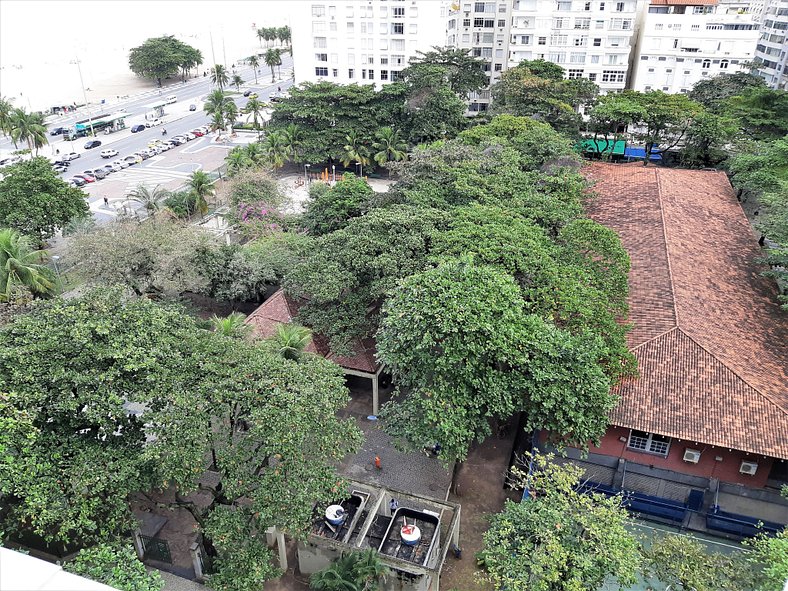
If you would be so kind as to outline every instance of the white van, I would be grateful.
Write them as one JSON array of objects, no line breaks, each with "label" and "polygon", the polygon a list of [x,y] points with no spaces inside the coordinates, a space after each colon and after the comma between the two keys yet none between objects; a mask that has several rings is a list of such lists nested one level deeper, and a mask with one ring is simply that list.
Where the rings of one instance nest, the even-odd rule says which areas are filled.
[{"label": "white van", "polygon": [[177,96],[175,95],[171,95],[165,98],[165,103],[168,104],[172,104],[177,102]]}]

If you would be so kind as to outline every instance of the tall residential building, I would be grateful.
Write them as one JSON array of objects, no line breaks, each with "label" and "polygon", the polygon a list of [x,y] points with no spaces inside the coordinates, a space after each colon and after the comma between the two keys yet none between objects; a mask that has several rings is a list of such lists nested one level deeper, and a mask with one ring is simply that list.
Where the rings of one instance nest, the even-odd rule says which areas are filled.
[{"label": "tall residential building", "polygon": [[753,60],[758,32],[758,25],[749,9],[748,0],[651,0],[647,10],[642,12],[632,70],[631,88],[638,91],[661,90],[670,93],[689,92],[695,83],[722,73],[730,73],[749,68],[745,65]]},{"label": "tall residential building", "polygon": [[639,2],[635,0],[612,1],[608,0],[514,0],[513,4],[509,59],[509,66],[515,66],[522,60],[542,59],[562,65],[568,78],[588,78],[600,86],[601,93],[625,89]]},{"label": "tall residential building", "polygon": [[477,112],[486,110],[490,101],[489,87],[499,80],[502,71],[507,68],[508,58],[509,32],[512,0],[484,1],[473,2],[457,0],[451,7],[447,24],[447,45],[469,50],[472,56],[481,59],[485,62],[484,68],[488,78],[487,88],[471,94],[469,98],[469,112]]},{"label": "tall residential building", "polygon": [[762,13],[760,34],[755,51],[755,60],[760,74],[771,88],[788,90],[788,0],[766,0]]},{"label": "tall residential building", "polygon": [[446,42],[446,19],[450,3],[442,0],[343,0],[310,2],[303,0],[292,4],[292,40],[295,82],[320,82],[374,84],[377,88],[400,77],[400,73],[417,51],[427,51],[433,46],[444,46]]}]

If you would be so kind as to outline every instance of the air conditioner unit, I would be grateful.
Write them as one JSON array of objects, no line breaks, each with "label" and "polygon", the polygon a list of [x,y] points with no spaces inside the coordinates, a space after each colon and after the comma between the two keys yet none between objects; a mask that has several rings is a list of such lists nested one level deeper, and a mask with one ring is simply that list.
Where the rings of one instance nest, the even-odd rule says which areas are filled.
[{"label": "air conditioner unit", "polygon": [[758,463],[749,461],[742,461],[740,467],[740,473],[748,475],[755,475],[757,471],[758,467]]},{"label": "air conditioner unit", "polygon": [[696,464],[698,463],[702,453],[698,450],[689,448],[685,448],[683,459],[686,462]]}]

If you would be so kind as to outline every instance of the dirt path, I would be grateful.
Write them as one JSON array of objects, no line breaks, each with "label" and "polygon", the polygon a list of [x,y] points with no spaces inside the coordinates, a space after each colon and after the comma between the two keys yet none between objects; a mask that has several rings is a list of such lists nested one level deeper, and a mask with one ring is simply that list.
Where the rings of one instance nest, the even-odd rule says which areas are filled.
[{"label": "dirt path", "polygon": [[460,538],[462,553],[462,559],[458,560],[450,553],[445,564],[441,578],[441,588],[446,590],[477,591],[491,590],[492,586],[480,581],[475,555],[482,548],[482,535],[488,528],[487,515],[500,511],[507,497],[514,498],[514,494],[503,489],[504,477],[511,452],[514,436],[513,432],[507,439],[501,439],[494,437],[488,438],[484,443],[472,450],[462,469],[459,479],[459,496],[451,495],[450,499],[462,505]]}]

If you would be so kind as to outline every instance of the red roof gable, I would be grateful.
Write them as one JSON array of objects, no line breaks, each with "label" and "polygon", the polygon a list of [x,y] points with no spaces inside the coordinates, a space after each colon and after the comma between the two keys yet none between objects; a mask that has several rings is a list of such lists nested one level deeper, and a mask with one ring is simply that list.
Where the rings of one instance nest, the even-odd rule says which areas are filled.
[{"label": "red roof gable", "polygon": [[[277,325],[292,322],[297,315],[298,306],[280,289],[248,316],[245,322],[253,327],[252,335],[265,338],[275,335]],[[330,350],[327,338],[321,335],[314,335],[306,350],[321,355],[346,369],[372,374],[376,373],[378,366],[376,359],[375,343],[373,339],[356,340],[351,344],[354,354],[350,356],[340,356]]]},{"label": "red roof gable", "polygon": [[759,250],[749,224],[724,173],[596,163],[585,167],[585,175],[596,182],[597,197],[589,203],[590,216],[618,232],[631,258],[629,316],[635,325],[628,342],[639,362],[641,377],[623,382],[616,390],[623,398],[610,417],[617,425],[788,459],[788,316],[778,308],[774,283],[760,275]]}]

